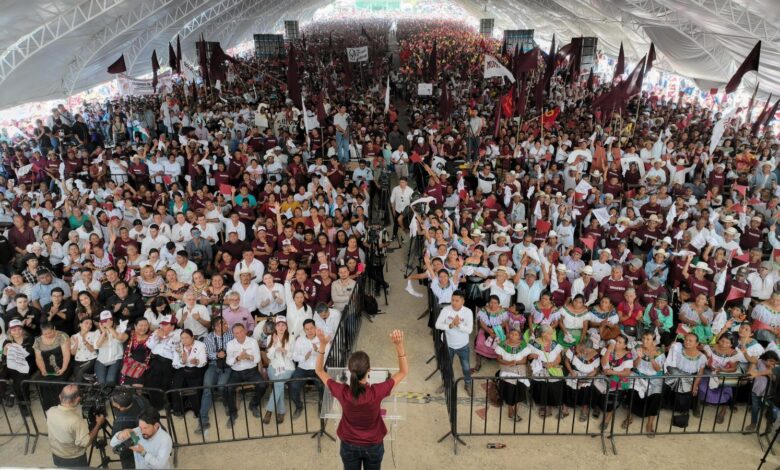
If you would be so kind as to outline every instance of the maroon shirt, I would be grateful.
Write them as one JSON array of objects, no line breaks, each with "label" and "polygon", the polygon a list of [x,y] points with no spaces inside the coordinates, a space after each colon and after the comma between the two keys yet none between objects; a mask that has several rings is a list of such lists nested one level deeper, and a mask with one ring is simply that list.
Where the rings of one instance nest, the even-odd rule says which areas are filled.
[{"label": "maroon shirt", "polygon": [[34,243],[36,241],[34,232],[30,227],[25,226],[23,232],[19,230],[15,225],[8,232],[8,239],[10,243],[13,248],[26,249],[27,245]]},{"label": "maroon shirt", "polygon": [[695,275],[690,275],[688,278],[688,284],[692,294],[692,298],[695,298],[698,294],[703,293],[709,298],[714,296],[714,284],[712,281],[705,279],[700,280],[696,279]]},{"label": "maroon shirt", "polygon": [[610,277],[604,278],[601,282],[599,288],[599,292],[610,299],[614,305],[620,304],[624,299],[625,291],[632,286],[630,281],[625,276],[620,280],[615,280]]},{"label": "maroon shirt", "polygon": [[314,305],[321,303],[331,304],[332,298],[331,296],[332,280],[329,284],[325,285],[322,278],[318,275],[312,278],[313,283],[316,285],[316,297]]},{"label": "maroon shirt", "polygon": [[313,308],[316,304],[317,296],[317,285],[314,284],[311,279],[307,279],[302,286],[297,280],[293,279],[291,283],[291,289],[293,293],[298,290],[302,290],[306,296],[306,302],[309,306]]},{"label": "maroon shirt", "polygon": [[740,238],[740,246],[743,251],[748,251],[754,248],[758,247],[763,237],[763,234],[761,228],[754,229],[750,227],[746,227],[743,233]]},{"label": "maroon shirt", "polygon": [[343,413],[337,429],[337,436],[345,443],[360,446],[366,446],[382,443],[387,431],[381,412],[381,401],[390,394],[394,386],[394,381],[390,379],[376,385],[366,385],[364,392],[355,399],[348,385],[337,382],[331,379],[327,381],[327,385],[333,396],[341,405]]},{"label": "maroon shirt", "polygon": [[557,307],[561,307],[567,303],[565,302],[569,299],[571,291],[571,285],[570,280],[566,279],[562,282],[558,281],[558,288],[551,293],[551,300]]},{"label": "maroon shirt", "polygon": [[629,268],[624,270],[624,277],[630,280],[635,288],[643,284],[647,278],[646,273],[643,268],[636,269],[638,271],[633,271]]}]

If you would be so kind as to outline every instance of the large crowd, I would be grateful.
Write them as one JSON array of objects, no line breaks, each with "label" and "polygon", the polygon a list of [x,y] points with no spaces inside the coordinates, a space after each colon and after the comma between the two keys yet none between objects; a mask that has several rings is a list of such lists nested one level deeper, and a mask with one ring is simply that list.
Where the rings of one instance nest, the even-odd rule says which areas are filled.
[{"label": "large crowd", "polygon": [[[28,134],[0,134],[0,217],[7,228],[0,238],[0,304],[3,308],[3,376],[12,385],[1,392],[29,412],[23,381],[32,378],[55,383],[91,381],[161,389],[257,382],[249,410],[267,423],[285,419],[284,387],[280,382],[261,412],[266,380],[313,377],[319,328],[331,336],[366,264],[368,237],[374,216],[388,203],[393,236],[421,246],[422,269],[409,274],[408,292],[421,297],[411,281],[427,282],[442,312],[428,326],[445,331],[452,358],[458,356],[469,395],[472,375],[487,360],[500,364],[501,394],[513,419],[528,390],[544,415],[558,405],[583,406],[586,402],[550,377],[608,375],[588,393],[604,395],[603,413],[614,411],[617,392],[636,393],[649,417],[659,408],[665,387],[655,382],[621,383],[628,375],[692,374],[670,394],[681,408],[697,410],[693,401],[724,404],[740,397],[723,382],[700,379],[705,372],[759,376],[746,395],[759,401],[778,356],[774,344],[780,331],[776,222],[778,217],[777,140],[769,126],[756,136],[738,114],[728,121],[714,152],[709,151],[710,137],[721,112],[682,95],[671,98],[647,90],[632,98],[621,112],[594,112],[592,101],[613,86],[608,77],[591,91],[584,75],[572,79],[557,71],[539,110],[529,98],[522,112],[496,116],[509,82],[482,77],[485,52],[509,64],[513,54],[456,22],[399,20],[392,35],[387,22],[365,22],[360,29],[313,23],[295,47],[304,107],[286,95],[287,60],[280,56],[235,61],[221,90],[176,81],[172,93],[88,104],[81,109],[56,108]],[[213,398],[209,388],[172,404],[176,415],[191,410],[199,417],[199,433],[208,427]],[[345,47],[369,46],[368,62],[347,63]],[[232,424],[238,417],[235,401],[226,386],[223,399]],[[301,386],[290,386],[295,418],[302,412]],[[540,113],[560,110],[553,126],[541,126]],[[40,399],[46,409],[57,403],[57,394],[41,392]],[[432,96],[418,96],[418,83],[434,83]],[[385,113],[385,86],[389,82],[393,101]],[[435,43],[438,63],[431,68],[430,55]],[[394,58],[389,45],[397,40],[399,55]]]}]

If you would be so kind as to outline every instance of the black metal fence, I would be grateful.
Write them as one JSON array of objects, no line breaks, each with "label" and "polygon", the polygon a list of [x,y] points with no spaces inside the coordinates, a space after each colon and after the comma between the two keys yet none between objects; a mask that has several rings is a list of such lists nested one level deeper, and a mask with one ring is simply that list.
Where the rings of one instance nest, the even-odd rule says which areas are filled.
[{"label": "black metal fence", "polygon": [[[0,437],[25,437],[25,442],[24,455],[27,455],[31,450],[34,451],[34,435],[31,429],[31,424],[21,410],[21,406],[7,406],[5,400],[0,400],[0,409],[3,419],[0,420]],[[0,387],[3,391],[8,390],[12,387],[12,382],[7,380],[0,379]],[[33,448],[30,448],[32,442]]]},{"label": "black metal fence", "polygon": [[364,297],[366,290],[367,283],[371,282],[367,276],[361,276],[357,281],[349,301],[344,309],[338,326],[330,342],[326,365],[329,367],[346,367],[347,361],[357,340],[358,335],[361,327],[364,308]]}]

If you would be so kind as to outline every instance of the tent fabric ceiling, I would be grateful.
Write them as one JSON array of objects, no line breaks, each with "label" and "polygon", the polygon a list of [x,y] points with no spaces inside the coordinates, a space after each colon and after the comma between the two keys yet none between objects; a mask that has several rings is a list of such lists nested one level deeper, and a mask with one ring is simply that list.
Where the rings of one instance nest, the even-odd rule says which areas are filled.
[{"label": "tent fabric ceiling", "polygon": [[[208,40],[218,40],[228,47],[249,39],[253,33],[276,30],[284,19],[309,20],[317,9],[329,5],[331,0],[69,0],[9,2],[0,16],[0,108],[31,101],[58,98],[89,88],[110,79],[105,67],[121,54],[125,54],[131,76],[149,73],[151,51],[156,49],[163,62],[167,62],[167,43],[181,34],[184,56],[192,61],[195,40],[203,33]],[[703,89],[724,84],[757,41],[763,40],[759,74],[745,78],[745,87],[753,87],[758,79],[760,95],[780,94],[780,1],[771,0],[452,0],[474,18],[493,17],[499,30],[534,28],[538,40],[549,43],[554,33],[560,42],[576,36],[597,36],[600,48],[608,55],[616,55],[622,40],[628,60],[638,61],[654,41],[659,57],[659,66],[694,79]]]}]

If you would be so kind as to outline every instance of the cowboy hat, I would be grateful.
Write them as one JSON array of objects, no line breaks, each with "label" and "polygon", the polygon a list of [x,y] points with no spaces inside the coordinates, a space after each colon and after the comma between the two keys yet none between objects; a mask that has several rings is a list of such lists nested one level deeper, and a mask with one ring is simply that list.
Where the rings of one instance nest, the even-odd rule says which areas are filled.
[{"label": "cowboy hat", "polygon": [[712,270],[706,262],[702,261],[700,261],[695,265],[695,269],[700,269],[708,273],[712,273],[713,271]]}]

